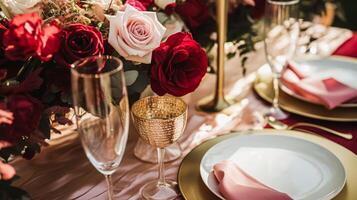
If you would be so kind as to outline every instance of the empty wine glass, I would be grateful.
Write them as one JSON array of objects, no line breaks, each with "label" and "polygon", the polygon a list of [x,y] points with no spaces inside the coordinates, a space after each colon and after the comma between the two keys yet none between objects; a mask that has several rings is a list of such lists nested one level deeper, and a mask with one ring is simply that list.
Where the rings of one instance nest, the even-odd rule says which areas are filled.
[{"label": "empty wine glass", "polygon": [[117,170],[124,154],[126,144],[128,135],[129,119],[129,110],[127,92],[125,82],[122,62],[118,58],[107,56],[94,56],[79,60],[72,65],[71,73],[73,105],[75,111],[78,131],[81,139],[82,145],[89,160],[99,172],[105,175],[108,187],[108,198],[113,200],[113,191],[111,179],[111,175]]},{"label": "empty wine glass", "polygon": [[266,59],[273,73],[273,81],[274,95],[272,107],[267,115],[278,119],[283,119],[287,118],[288,114],[281,110],[279,106],[279,83],[280,75],[287,63],[294,55],[299,35],[299,28],[298,11],[299,0],[267,0],[266,3],[265,13],[264,32],[265,36],[264,43]]},{"label": "empty wine glass", "polygon": [[159,179],[147,183],[142,189],[142,194],[143,198],[148,199],[164,200],[175,199],[178,195],[176,187],[177,182],[165,179],[164,170],[164,165],[163,158],[164,160],[165,147],[175,142],[183,134],[187,119],[187,106],[185,102],[178,98],[170,96],[151,96],[149,97],[143,98],[134,103],[132,107],[132,116],[134,125],[138,133],[143,140],[149,144],[157,148],[159,168]]}]

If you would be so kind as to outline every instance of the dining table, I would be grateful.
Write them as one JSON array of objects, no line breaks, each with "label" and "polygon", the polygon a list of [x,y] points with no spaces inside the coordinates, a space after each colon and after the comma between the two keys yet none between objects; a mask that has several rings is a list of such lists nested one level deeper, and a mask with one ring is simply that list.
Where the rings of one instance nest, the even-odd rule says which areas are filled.
[{"label": "dining table", "polygon": [[[207,74],[196,91],[181,98],[188,104],[188,117],[185,132],[178,141],[183,153],[177,160],[165,163],[166,177],[177,181],[179,167],[183,159],[190,151],[203,142],[218,136],[260,127],[267,127],[264,123],[257,122],[257,116],[267,111],[271,105],[263,100],[254,92],[253,87],[257,69],[266,63],[263,43],[257,43],[255,51],[249,53],[245,66],[247,70],[246,75],[242,75],[243,69],[239,55],[226,61],[224,86],[226,97],[237,102],[234,114],[218,113],[207,113],[196,110],[196,105],[198,101],[213,94],[214,90],[213,84],[216,79],[215,74]],[[75,126],[61,126],[62,135],[53,133],[48,146],[42,148],[41,152],[31,160],[17,158],[11,162],[20,178],[13,184],[27,191],[34,200],[57,200],[76,199],[80,200],[105,199],[107,194],[107,188],[105,178],[94,168],[85,155]],[[131,121],[129,135],[124,156],[118,169],[112,177],[114,187],[115,199],[141,199],[140,189],[146,183],[157,178],[157,164],[142,161],[134,156],[134,149],[139,137]],[[291,114],[287,122],[302,121],[327,125],[331,128],[339,128],[343,131],[350,131],[355,135],[351,141],[323,132],[315,132],[318,136],[335,142],[347,149],[352,153],[357,162],[357,127],[355,122],[325,122]],[[333,44],[335,49],[347,39],[342,39],[338,44]],[[184,199],[181,195],[178,199]]]}]

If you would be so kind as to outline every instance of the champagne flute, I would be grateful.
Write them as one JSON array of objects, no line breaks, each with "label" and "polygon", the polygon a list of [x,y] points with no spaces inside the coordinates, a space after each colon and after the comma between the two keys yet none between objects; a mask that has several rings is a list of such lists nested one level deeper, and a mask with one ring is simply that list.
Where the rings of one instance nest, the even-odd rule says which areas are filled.
[{"label": "champagne flute", "polygon": [[287,63],[294,55],[299,34],[299,22],[298,17],[299,9],[298,11],[299,0],[267,0],[266,3],[265,13],[264,32],[265,35],[264,44],[266,59],[273,73],[273,82],[274,94],[272,106],[268,114],[267,115],[276,119],[284,119],[288,117],[288,114],[281,110],[279,106],[279,83],[280,75]]},{"label": "champagne flute", "polygon": [[165,147],[175,142],[183,133],[185,128],[187,117],[187,106],[185,102],[178,98],[170,96],[151,96],[149,97],[143,98],[133,104],[132,109],[132,116],[135,128],[142,139],[149,144],[157,148],[159,171],[158,181],[155,180],[148,183],[142,188],[142,195],[144,199],[160,199],[164,200],[175,199],[178,195],[176,187],[177,182],[165,179],[164,170],[164,162],[163,162],[165,151]]},{"label": "champagne flute", "polygon": [[117,170],[124,154],[126,144],[128,136],[129,118],[129,112],[128,100],[125,82],[122,62],[117,58],[109,56],[94,56],[79,60],[73,64],[71,70],[72,92],[73,104],[76,116],[77,128],[81,139],[82,145],[89,160],[99,172],[105,176],[108,187],[108,199],[113,199],[113,188],[111,179],[111,175]]}]

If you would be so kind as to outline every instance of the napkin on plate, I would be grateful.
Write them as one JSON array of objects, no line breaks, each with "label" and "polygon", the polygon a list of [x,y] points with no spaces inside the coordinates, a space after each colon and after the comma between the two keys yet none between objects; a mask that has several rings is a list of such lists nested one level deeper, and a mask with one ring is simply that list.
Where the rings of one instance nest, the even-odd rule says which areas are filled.
[{"label": "napkin on plate", "polygon": [[218,181],[218,187],[221,194],[228,200],[290,200],[293,199],[286,194],[275,190],[261,183],[246,173],[236,165],[234,162],[226,160],[213,166],[215,176]]},{"label": "napkin on plate", "polygon": [[307,100],[325,105],[328,109],[332,109],[344,103],[352,100],[357,98],[357,89],[346,85],[337,80],[333,76],[326,78],[321,78],[320,74],[315,74],[309,70],[308,66],[299,65],[295,63],[290,63],[287,67],[282,74],[281,80],[284,85],[297,94],[307,99]]}]

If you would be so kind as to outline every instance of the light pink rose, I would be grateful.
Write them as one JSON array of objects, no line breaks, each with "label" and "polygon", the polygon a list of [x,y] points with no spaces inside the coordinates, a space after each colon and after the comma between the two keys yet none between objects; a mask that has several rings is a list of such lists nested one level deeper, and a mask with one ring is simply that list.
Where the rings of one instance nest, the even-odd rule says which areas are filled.
[{"label": "light pink rose", "polygon": [[162,39],[166,30],[166,29],[158,20],[155,12],[139,11],[130,5],[126,5],[124,12],[119,10],[115,16],[106,16],[110,22],[110,25],[108,41],[118,53],[126,59],[129,60],[147,64],[151,63],[152,52],[155,48],[159,47]]}]

